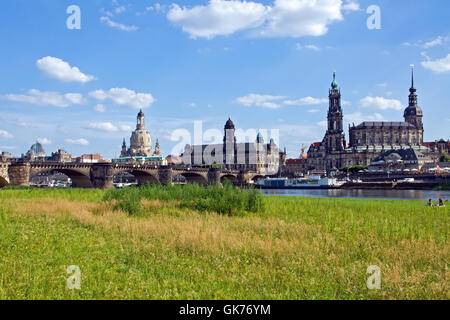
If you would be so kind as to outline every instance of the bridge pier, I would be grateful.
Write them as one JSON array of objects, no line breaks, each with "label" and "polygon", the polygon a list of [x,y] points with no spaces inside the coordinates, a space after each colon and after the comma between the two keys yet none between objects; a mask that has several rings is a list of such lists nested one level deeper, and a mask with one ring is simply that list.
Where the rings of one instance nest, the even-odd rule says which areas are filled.
[{"label": "bridge pier", "polygon": [[14,163],[16,164],[11,164],[8,169],[8,172],[10,185],[15,186],[29,186],[30,172],[30,167],[31,169],[30,163]]},{"label": "bridge pier", "polygon": [[212,168],[208,171],[207,177],[208,175],[208,184],[211,185],[220,185],[221,183],[221,173],[220,169]]},{"label": "bridge pier", "polygon": [[106,189],[113,188],[114,186],[113,181],[114,171],[111,165],[109,164],[97,164],[93,165],[90,171],[90,179],[94,188]]},{"label": "bridge pier", "polygon": [[172,168],[168,167],[163,167],[158,170],[158,178],[159,182],[163,185],[172,185],[173,181],[173,172]]}]

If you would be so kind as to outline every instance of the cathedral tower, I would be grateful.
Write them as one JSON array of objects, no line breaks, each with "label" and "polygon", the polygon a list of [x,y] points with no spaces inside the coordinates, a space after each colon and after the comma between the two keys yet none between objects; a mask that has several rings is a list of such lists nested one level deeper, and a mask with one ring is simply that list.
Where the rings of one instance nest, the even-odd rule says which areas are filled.
[{"label": "cathedral tower", "polygon": [[340,90],[336,81],[336,74],[334,71],[333,76],[333,80],[329,94],[329,99],[328,124],[328,129],[325,136],[324,141],[326,148],[327,153],[344,150],[345,146],[345,135],[343,129],[343,112],[341,106],[341,95]]},{"label": "cathedral tower", "polygon": [[414,69],[412,69],[411,81],[411,85],[409,99],[409,104],[407,108],[405,109],[404,113],[404,117],[405,121],[414,125],[418,130],[422,130],[423,133],[423,124],[422,120],[423,118],[423,114],[422,110],[418,105],[418,101],[415,87],[414,86]]}]

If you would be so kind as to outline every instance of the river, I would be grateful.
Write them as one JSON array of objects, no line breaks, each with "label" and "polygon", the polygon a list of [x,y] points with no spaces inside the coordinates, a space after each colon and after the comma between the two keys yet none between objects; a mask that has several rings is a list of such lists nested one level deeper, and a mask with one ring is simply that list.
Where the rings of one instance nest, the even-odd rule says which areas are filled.
[{"label": "river", "polygon": [[337,189],[328,190],[322,189],[310,189],[306,190],[288,189],[272,189],[270,190],[262,190],[264,195],[271,196],[281,196],[304,197],[336,198],[374,199],[384,199],[407,200],[417,200],[428,201],[431,197],[436,203],[439,198],[450,201],[450,191],[417,190],[371,190],[363,189],[365,190]]}]

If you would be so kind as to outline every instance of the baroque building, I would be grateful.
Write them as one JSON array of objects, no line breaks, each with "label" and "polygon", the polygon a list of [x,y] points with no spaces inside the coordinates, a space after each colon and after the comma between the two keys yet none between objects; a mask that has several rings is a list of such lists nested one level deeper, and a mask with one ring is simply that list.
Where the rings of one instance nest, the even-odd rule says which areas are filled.
[{"label": "baroque building", "polygon": [[122,146],[121,158],[146,157],[144,158],[160,156],[160,149],[158,139],[156,142],[155,148],[155,152],[153,152],[152,145],[152,141],[151,136],[149,132],[146,128],[145,121],[145,116],[141,108],[137,116],[137,121],[136,130],[132,132],[130,140],[130,146],[128,149],[124,138]]},{"label": "baroque building", "polygon": [[345,139],[345,134],[343,128],[343,112],[341,104],[341,91],[336,81],[336,75],[334,72],[329,96],[328,127],[324,139],[320,142],[313,143],[308,150],[307,170],[320,170],[329,172],[335,169],[359,165],[369,166],[371,161],[390,150],[408,149],[412,148],[426,153],[429,149],[423,144],[423,111],[418,105],[417,94],[414,85],[414,73],[412,73],[408,107],[404,110],[404,122],[364,122],[358,125],[349,125],[349,143]]},{"label": "baroque building", "polygon": [[265,143],[261,133],[258,133],[255,142],[237,143],[235,135],[235,126],[230,117],[224,127],[224,131],[223,144],[195,145],[186,145],[184,152],[181,156],[182,160],[185,165],[223,165],[226,169],[244,171],[248,170],[257,172],[264,175],[277,175],[286,162],[286,151],[282,152],[275,143],[273,139],[270,139],[269,143]]}]

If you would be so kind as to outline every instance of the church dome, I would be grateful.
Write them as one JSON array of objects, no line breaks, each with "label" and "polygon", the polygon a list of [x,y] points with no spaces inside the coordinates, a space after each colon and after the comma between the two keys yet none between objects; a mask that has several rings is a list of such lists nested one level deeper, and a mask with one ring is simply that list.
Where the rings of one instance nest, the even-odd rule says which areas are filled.
[{"label": "church dome", "polygon": [[45,150],[42,145],[42,144],[38,142],[40,141],[36,141],[36,143],[32,145],[29,151],[29,153],[39,156],[45,156],[46,153]]},{"label": "church dome", "polygon": [[144,117],[144,114],[141,108],[139,114],[138,112],[138,117]]}]

